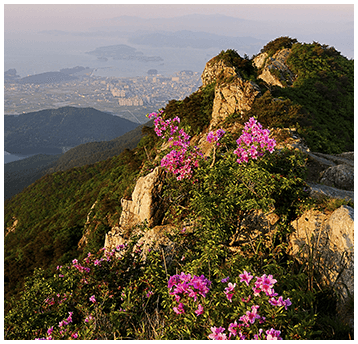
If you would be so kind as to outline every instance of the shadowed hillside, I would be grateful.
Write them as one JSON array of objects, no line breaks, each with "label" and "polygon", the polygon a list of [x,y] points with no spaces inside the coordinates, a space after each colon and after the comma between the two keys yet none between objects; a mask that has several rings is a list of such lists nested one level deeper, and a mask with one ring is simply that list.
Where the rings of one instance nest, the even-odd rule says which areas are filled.
[{"label": "shadowed hillside", "polygon": [[11,115],[5,116],[4,123],[4,147],[7,152],[14,154],[56,154],[61,153],[69,148],[77,146],[84,143],[98,141],[109,141],[137,127],[137,124],[117,116],[112,115],[90,108],[62,107],[64,108],[45,110],[15,116]]}]

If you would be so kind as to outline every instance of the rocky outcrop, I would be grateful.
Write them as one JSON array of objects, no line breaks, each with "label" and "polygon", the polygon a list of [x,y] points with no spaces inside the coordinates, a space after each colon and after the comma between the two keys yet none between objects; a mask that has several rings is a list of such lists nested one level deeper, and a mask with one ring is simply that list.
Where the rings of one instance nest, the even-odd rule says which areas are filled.
[{"label": "rocky outcrop", "polygon": [[230,115],[236,112],[242,113],[250,109],[256,97],[261,95],[260,88],[255,83],[243,79],[235,67],[229,66],[222,60],[217,61],[212,58],[206,65],[201,77],[203,85],[204,86],[216,81],[215,92],[215,96],[213,104],[212,119],[210,126],[210,130],[219,124],[218,123]]},{"label": "rocky outcrop", "polygon": [[310,188],[310,196],[318,198],[324,196],[329,196],[327,197],[345,199],[354,201],[354,152],[347,152],[340,154],[332,155],[314,152],[307,152],[307,154],[311,160],[308,167],[310,172],[311,168],[311,176],[308,181]]},{"label": "rocky outcrop", "polygon": [[267,53],[260,54],[253,59],[253,63],[258,69],[262,69],[262,71],[258,78],[261,79],[269,85],[274,86],[284,87],[292,85],[294,81],[295,77],[288,67],[286,61],[292,49],[283,49],[278,51],[270,58]]},{"label": "rocky outcrop", "polygon": [[[310,151],[309,149],[304,142],[304,141],[299,135],[296,130],[296,128],[275,128],[271,129],[272,134],[276,139],[276,140],[277,144],[275,149],[277,150],[281,150],[287,148],[291,150],[298,150],[304,153],[308,153],[308,155]],[[277,140],[278,137],[283,137],[284,139]]]},{"label": "rocky outcrop", "polygon": [[112,227],[111,231],[106,234],[105,243],[105,248],[111,250],[117,246],[125,243],[129,238],[133,228],[141,224],[146,223],[149,228],[160,224],[165,212],[165,206],[161,194],[163,186],[165,173],[160,167],[156,167],[152,172],[145,176],[138,179],[134,190],[133,192],[131,200],[121,199],[122,211],[119,224]]},{"label": "rocky outcrop", "polygon": [[308,164],[308,178],[307,182],[310,187],[310,196],[317,198],[324,196],[335,198],[350,200],[354,201],[354,152],[347,152],[333,155],[316,152],[311,152],[294,128],[274,128],[272,131],[274,136],[278,137],[284,135],[286,139],[278,144],[275,149],[279,150],[284,148],[295,149],[305,153],[310,160]]},{"label": "rocky outcrop", "polygon": [[263,52],[265,53],[261,53],[254,58],[253,61],[253,65],[259,70],[263,68],[268,57],[268,56],[267,52]]},{"label": "rocky outcrop", "polygon": [[84,227],[84,231],[83,235],[78,243],[78,249],[80,249],[80,250],[84,248],[88,242],[88,238],[90,234],[90,217],[93,210],[97,203],[97,201],[95,201],[93,205],[92,205],[88,214],[87,215],[86,222]]},{"label": "rocky outcrop", "polygon": [[128,240],[129,239],[124,237],[124,232],[122,228],[118,226],[113,226],[110,231],[106,234],[104,246],[105,250],[110,251],[116,248],[117,246],[125,244]]},{"label": "rocky outcrop", "polygon": [[123,199],[121,200],[122,212],[119,224],[122,227],[132,227],[145,221],[146,221],[149,227],[159,224],[164,214],[162,197],[161,193],[164,181],[165,172],[161,167],[156,167],[152,172],[145,176],[138,179],[130,200]]},{"label": "rocky outcrop", "polygon": [[14,216],[13,218],[14,222],[13,222],[12,226],[6,228],[5,233],[5,237],[12,232],[15,232],[19,221]]},{"label": "rocky outcrop", "polygon": [[345,190],[354,191],[354,168],[348,165],[341,164],[334,166],[330,167],[323,172],[320,179],[320,182],[325,185],[334,187]]},{"label": "rocky outcrop", "polygon": [[350,191],[354,192],[354,152],[347,152],[335,155],[331,155],[320,153],[315,153],[315,154],[332,162],[332,164],[320,174],[320,183],[329,186],[335,187],[341,189]]},{"label": "rocky outcrop", "polygon": [[230,115],[237,112],[242,114],[246,111],[250,110],[255,99],[261,92],[258,86],[254,83],[250,81],[246,81],[238,76],[229,83],[217,84],[215,88],[215,95],[213,104],[212,119],[210,126],[210,128],[216,127],[218,123],[225,119]]},{"label": "rocky outcrop", "polygon": [[328,197],[330,198],[343,199],[354,202],[354,191],[348,191],[320,184],[318,184],[307,182],[309,183],[307,183],[310,188],[309,192],[311,197],[316,198]]},{"label": "rocky outcrop", "polygon": [[150,250],[161,251],[165,257],[169,256],[173,253],[175,248],[175,244],[168,238],[167,234],[173,234],[175,230],[174,226],[168,225],[162,226],[156,226],[144,232],[140,230],[135,232],[138,235],[142,235],[137,244],[141,251],[141,259],[145,260]]},{"label": "rocky outcrop", "polygon": [[317,210],[311,210],[307,211],[299,218],[292,223],[295,230],[290,239],[291,253],[300,263],[306,262],[310,262],[312,271],[319,274],[322,285],[334,287],[344,301],[354,290],[354,209],[348,206],[342,206],[331,214],[327,215]]},{"label": "rocky outcrop", "polygon": [[235,68],[226,64],[222,59],[218,61],[214,58],[207,62],[207,63],[201,76],[202,83],[203,87],[204,87],[214,82],[218,79],[220,75],[225,78],[235,77],[239,76]]}]

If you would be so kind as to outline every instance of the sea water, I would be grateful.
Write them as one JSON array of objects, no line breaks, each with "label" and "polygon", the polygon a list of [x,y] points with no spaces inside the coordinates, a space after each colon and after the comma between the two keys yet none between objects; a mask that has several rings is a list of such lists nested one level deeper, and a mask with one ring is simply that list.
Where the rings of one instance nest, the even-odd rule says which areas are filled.
[{"label": "sea water", "polygon": [[15,161],[21,160],[26,158],[30,156],[31,155],[15,155],[8,152],[4,151],[4,164]]},{"label": "sea water", "polygon": [[[127,77],[146,76],[149,69],[157,69],[161,75],[171,75],[182,70],[190,70],[201,73],[204,69],[207,61],[221,51],[217,48],[207,49],[183,48],[155,48],[127,44],[124,38],[110,36],[106,38],[91,38],[74,36],[54,36],[38,33],[6,33],[4,41],[4,70],[15,69],[20,77],[31,75],[79,66],[95,68],[94,76],[113,77]],[[134,60],[115,60],[109,57],[107,61],[99,60],[95,55],[85,54],[99,47],[118,44],[126,44],[135,48],[146,56],[160,56],[164,61],[155,61],[145,62]]]}]

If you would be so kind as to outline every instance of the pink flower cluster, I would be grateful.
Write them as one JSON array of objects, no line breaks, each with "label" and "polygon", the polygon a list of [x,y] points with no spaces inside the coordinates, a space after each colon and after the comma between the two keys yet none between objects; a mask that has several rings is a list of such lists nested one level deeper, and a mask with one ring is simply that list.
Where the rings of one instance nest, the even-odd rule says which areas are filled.
[{"label": "pink flower cluster", "polygon": [[216,142],[217,142],[217,146],[219,146],[221,144],[218,142],[222,136],[223,137],[224,133],[225,135],[225,130],[221,129],[218,129],[218,130],[214,132],[212,131],[209,132],[207,136],[207,141],[211,143]]},{"label": "pink flower cluster", "polygon": [[281,332],[278,330],[274,330],[272,327],[271,329],[266,331],[266,340],[282,340],[282,338],[280,336]]},{"label": "pink flower cluster", "polygon": [[[69,315],[67,319],[61,321],[58,326],[60,329],[60,333],[61,337],[64,337],[68,329],[64,328],[72,322],[72,316],[73,312],[69,312]],[[54,329],[52,325],[47,331],[47,337],[45,338],[35,338],[35,340],[52,340],[52,334]],[[70,334],[72,338],[77,338],[78,336],[78,332],[73,332],[69,331],[69,336]]]},{"label": "pink flower cluster", "polygon": [[223,333],[225,330],[226,329],[220,326],[221,327],[211,327],[211,329],[212,333],[208,336],[210,338],[208,339],[219,340],[226,340],[227,338],[226,334]]},{"label": "pink flower cluster", "polygon": [[[67,300],[67,296],[65,292],[63,295],[63,297],[62,299],[60,294],[56,294],[57,298],[57,301],[58,305],[59,305],[66,301]],[[49,306],[51,306],[55,304],[56,302],[53,296],[50,300],[50,298],[45,299],[44,302],[46,304]]]},{"label": "pink flower cluster", "polygon": [[235,293],[231,293],[233,292],[235,287],[236,287],[236,283],[233,284],[229,282],[227,287],[224,292],[227,298],[230,302],[232,302],[232,298],[234,294]]},{"label": "pink flower cluster", "polygon": [[[225,329],[226,328],[220,327],[211,327],[212,334],[209,334],[208,338],[214,340],[224,340],[231,339],[232,336],[236,337],[238,335],[240,340],[245,340],[246,336],[242,334],[242,332],[241,331],[237,332],[236,327],[238,326],[236,322],[229,325],[229,337],[224,333]],[[269,340],[282,340],[282,337],[280,337],[281,332],[272,328],[270,330],[266,330],[266,339],[264,334],[263,333],[263,329],[259,329],[259,333],[254,335],[254,340],[264,339]]]},{"label": "pink flower cluster", "polygon": [[73,267],[74,267],[81,272],[85,272],[89,273],[90,272],[90,268],[88,267],[84,267],[80,264],[78,264],[78,260],[76,259],[75,259],[71,262],[73,263]]},{"label": "pink flower cluster", "polygon": [[86,317],[84,321],[87,323],[91,321],[92,319],[93,321],[93,318],[91,314],[90,315]]},{"label": "pink flower cluster", "polygon": [[[239,317],[239,323],[235,320],[234,322],[230,323],[228,329],[229,333],[228,337],[225,333],[225,328],[221,327],[211,327],[212,332],[208,337],[209,339],[224,340],[237,336],[241,341],[247,337],[242,332],[244,328],[247,328],[254,324],[256,320],[261,324],[266,323],[266,318],[258,313],[260,306],[253,304],[250,310],[246,310],[245,314]],[[286,310],[291,304],[289,298],[284,301],[281,295],[277,300],[275,298],[278,294],[273,290],[273,285],[278,281],[272,277],[274,276],[265,274],[260,277],[256,276],[256,280],[252,289],[255,297],[260,297],[260,293],[264,292],[267,296],[271,297],[268,302],[274,306],[284,306]],[[254,335],[254,339],[264,339],[271,340],[282,339],[280,336],[280,332],[272,328],[266,331],[266,339],[262,329],[259,329],[259,333]],[[236,283],[231,283],[229,282],[227,287],[225,288],[224,293],[227,299],[231,302],[235,292]],[[240,283],[244,283],[249,287],[250,283],[254,276],[249,272],[245,271],[239,275],[240,279]],[[241,298],[241,301],[248,303],[251,299],[251,294],[247,299]],[[222,283],[227,283],[229,279],[229,276],[221,280]],[[237,331],[241,328],[242,331]]]},{"label": "pink flower cluster", "polygon": [[[148,118],[154,118],[155,131],[158,137],[165,138],[171,143],[170,147],[173,150],[161,159],[161,166],[166,168],[167,172],[171,172],[177,176],[177,180],[190,179],[192,176],[194,168],[199,166],[199,160],[204,156],[197,147],[190,149],[190,136],[182,129],[179,130],[180,118],[169,119],[165,120],[162,118],[163,110],[148,114]],[[248,162],[249,158],[256,159],[263,156],[266,150],[272,153],[276,144],[275,140],[269,138],[270,129],[262,129],[262,125],[252,117],[245,124],[243,132],[237,141],[238,146],[234,152],[238,157],[237,163]],[[210,131],[207,137],[207,141],[211,143],[216,142],[217,146],[220,145],[219,141],[225,133],[224,129],[219,129],[215,131]]]},{"label": "pink flower cluster", "polygon": [[242,315],[239,319],[239,321],[241,321],[245,327],[249,327],[250,325],[255,323],[256,319],[260,322],[260,324],[264,323],[266,319],[265,317],[259,315],[257,311],[258,311],[259,307],[258,305],[254,305],[251,307],[251,311],[246,311],[245,315]]},{"label": "pink flower cluster", "polygon": [[[161,116],[164,112],[165,111],[161,110],[157,113],[155,112],[148,114],[148,118],[155,118],[154,121],[155,128],[154,129],[158,137],[162,137],[169,133],[171,137],[175,134],[178,129],[178,126],[174,124],[176,123],[174,122],[180,123],[180,118],[176,116],[172,121],[172,119],[164,120]],[[167,132],[168,127],[169,131]]]},{"label": "pink flower cluster", "polygon": [[248,162],[249,158],[256,159],[264,155],[265,150],[267,150],[271,153],[273,152],[276,145],[276,141],[274,139],[270,139],[269,136],[270,130],[266,129],[262,129],[262,125],[256,120],[252,117],[246,123],[242,134],[237,141],[238,147],[234,152],[238,157],[237,162],[240,163],[244,162]]},{"label": "pink flower cluster", "polygon": [[69,316],[66,320],[62,320],[59,324],[58,326],[61,327],[66,326],[70,323],[72,322],[72,316],[73,312],[69,312]]},{"label": "pink flower cluster", "polygon": [[[260,293],[263,292],[268,296],[272,296],[268,301],[271,305],[280,307],[284,306],[286,311],[288,306],[292,304],[288,297],[285,301],[281,295],[278,299],[274,299],[278,294],[274,291],[273,286],[277,281],[272,275],[267,275],[265,274],[260,277],[256,277],[256,281],[253,288],[254,296],[260,296]],[[241,279],[240,282],[245,282],[248,287],[250,282],[253,276],[245,271],[244,270],[243,274],[239,275]]]},{"label": "pink flower cluster", "polygon": [[[180,274],[174,275],[170,277],[168,283],[168,287],[170,291],[169,295],[174,295],[176,302],[180,301],[182,296],[186,295],[191,298],[196,302],[198,297],[198,294],[205,297],[209,290],[211,283],[204,275],[198,276],[187,274],[187,275],[183,272]],[[177,307],[172,308],[176,314],[181,314],[185,313],[184,304],[180,302]],[[198,304],[198,309],[194,312],[197,316],[203,313],[204,309],[201,304]]]},{"label": "pink flower cluster", "polygon": [[171,142],[170,148],[173,148],[172,151],[162,158],[161,162],[161,166],[165,168],[167,171],[177,175],[177,180],[190,179],[193,173],[193,168],[199,167],[199,159],[203,156],[197,147],[190,149],[190,136],[181,128],[178,132],[179,127],[175,123],[180,124],[180,118],[176,117],[173,119],[164,120],[161,116],[164,111],[159,111],[158,113],[154,112],[148,115],[149,118],[155,118],[154,122],[156,135]]},{"label": "pink flower cluster", "polygon": [[188,151],[189,142],[186,143],[181,141],[175,141],[171,147],[175,146],[177,142],[178,142],[178,146],[182,147],[179,149],[173,149],[172,151],[162,158],[161,163],[162,167],[166,168],[167,172],[171,172],[177,176],[177,180],[188,179],[192,177],[193,172],[193,168],[197,168],[199,165],[199,160],[202,156],[202,153],[195,146],[193,151]]},{"label": "pink flower cluster", "polygon": [[278,281],[274,279],[272,275],[265,276],[267,275],[265,274],[260,277],[256,277],[256,281],[254,286],[252,289],[254,292],[254,296],[260,296],[260,291],[264,292],[268,296],[277,296],[278,294],[274,292],[273,285]]},{"label": "pink flower cluster", "polygon": [[[234,337],[238,336],[238,339],[242,340],[246,340],[246,336],[241,332],[236,329],[241,326],[235,321],[235,322],[230,324],[228,329],[229,333],[228,337],[225,332],[224,334],[225,328],[221,327],[211,327],[211,331],[213,332],[208,335],[209,340],[210,339],[215,340],[227,340],[232,338],[230,337]],[[281,331],[271,328],[270,330],[266,330],[266,338],[263,333],[263,329],[259,329],[259,333],[258,334],[254,334],[253,339],[256,340],[262,339],[267,340],[281,340],[284,338],[280,337]]]}]

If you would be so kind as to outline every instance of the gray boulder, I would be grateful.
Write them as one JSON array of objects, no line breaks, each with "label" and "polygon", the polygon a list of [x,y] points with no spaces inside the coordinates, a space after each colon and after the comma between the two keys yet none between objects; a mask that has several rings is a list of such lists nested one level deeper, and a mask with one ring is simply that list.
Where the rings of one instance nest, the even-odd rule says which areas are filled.
[{"label": "gray boulder", "polygon": [[352,191],[354,190],[354,167],[344,164],[334,166],[330,167],[323,171],[321,175],[320,182],[321,183],[328,186],[335,187],[341,189]]}]

